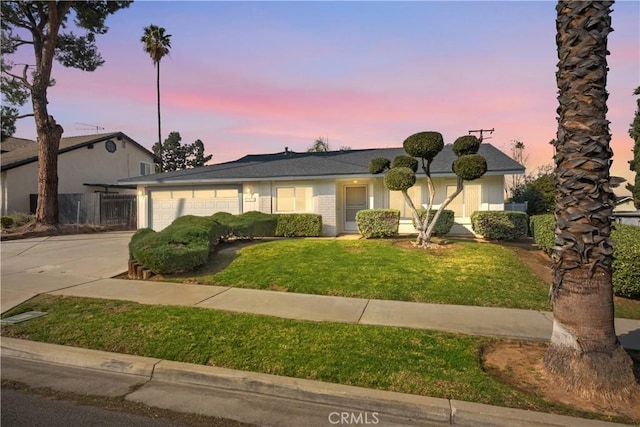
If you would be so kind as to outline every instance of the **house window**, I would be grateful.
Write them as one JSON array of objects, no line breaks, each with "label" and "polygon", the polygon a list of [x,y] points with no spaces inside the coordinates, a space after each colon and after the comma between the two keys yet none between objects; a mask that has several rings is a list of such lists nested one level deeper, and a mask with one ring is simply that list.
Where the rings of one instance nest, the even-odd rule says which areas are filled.
[{"label": "house window", "polygon": [[[480,209],[482,189],[481,185],[471,184],[465,184],[461,193],[456,196],[454,200],[445,208],[454,211],[456,217],[470,217],[472,213]],[[457,187],[453,185],[447,185],[447,197],[456,192]]]},{"label": "house window", "polygon": [[311,211],[312,193],[311,188],[305,187],[278,187],[276,190],[276,212],[306,212]]},{"label": "house window", "polygon": [[144,162],[140,162],[140,175],[148,175],[152,174],[152,167],[151,163]]},{"label": "house window", "polygon": [[[389,191],[390,196],[389,201],[389,208],[391,209],[400,210],[400,218],[412,218],[412,212],[410,206],[406,202],[404,197],[401,191]],[[416,208],[420,209],[422,204],[421,189],[420,185],[415,185],[408,189],[407,192],[411,200]]]}]

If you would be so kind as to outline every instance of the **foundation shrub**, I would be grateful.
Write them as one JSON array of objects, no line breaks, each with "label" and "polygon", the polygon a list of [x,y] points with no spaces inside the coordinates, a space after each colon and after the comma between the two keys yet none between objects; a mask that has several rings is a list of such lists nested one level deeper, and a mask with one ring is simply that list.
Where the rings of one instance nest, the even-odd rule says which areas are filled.
[{"label": "foundation shrub", "polygon": [[397,235],[399,226],[400,213],[398,210],[388,209],[369,209],[367,210],[361,210],[356,213],[356,222],[359,233],[366,238],[373,238],[388,237]]},{"label": "foundation shrub", "polygon": [[223,214],[218,213],[214,215],[215,219],[229,228],[229,237],[233,237],[243,239],[249,239],[257,237],[274,237],[277,223],[277,218],[273,215],[255,211],[251,211],[239,215]]},{"label": "foundation shrub", "polygon": [[[433,231],[433,235],[438,236],[443,236],[449,233],[454,223],[454,219],[455,215],[454,211],[445,209],[443,210],[434,227]],[[427,210],[423,208],[417,210],[421,220],[424,222],[427,214]],[[437,210],[430,210],[428,221],[431,221],[431,218],[436,214]],[[418,228],[414,218],[413,222],[414,228]]]},{"label": "foundation shrub", "polygon": [[614,294],[622,297],[640,299],[640,226],[624,224],[615,224],[610,237],[616,242],[613,253],[613,288]]},{"label": "foundation shrub", "polygon": [[487,240],[516,240],[526,236],[528,227],[528,217],[526,213],[513,211],[476,211],[471,215],[472,228],[475,233],[480,235]]},{"label": "foundation shrub", "polygon": [[276,214],[277,222],[275,230],[275,237],[317,237],[321,235],[322,231],[322,216],[318,214]]},{"label": "foundation shrub", "polygon": [[531,234],[536,245],[542,250],[549,254],[551,253],[551,248],[554,244],[555,236],[555,226],[556,222],[553,214],[542,214],[540,215],[535,215],[530,217],[530,226]]}]

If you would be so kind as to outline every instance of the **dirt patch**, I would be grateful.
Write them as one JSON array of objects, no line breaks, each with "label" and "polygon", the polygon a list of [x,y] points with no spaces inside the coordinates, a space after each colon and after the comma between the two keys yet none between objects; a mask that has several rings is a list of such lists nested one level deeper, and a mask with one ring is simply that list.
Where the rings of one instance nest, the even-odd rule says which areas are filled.
[{"label": "dirt patch", "polygon": [[[640,396],[633,402],[628,403],[604,401],[598,398],[588,399],[574,395],[558,385],[554,378],[547,373],[543,367],[543,357],[548,346],[547,344],[510,341],[501,341],[485,350],[483,357],[484,367],[501,381],[509,384],[529,394],[540,396],[549,401],[556,402],[584,411],[610,416],[625,416],[636,423],[640,423]],[[636,369],[636,377],[638,377],[640,366],[640,352],[630,352],[634,360],[634,365]]]},{"label": "dirt patch", "polygon": [[417,247],[414,239],[408,240],[409,239],[394,240],[393,245],[404,249],[423,250],[428,250],[437,251],[456,248],[458,245],[449,240],[443,239],[433,239],[429,246],[425,249]]}]

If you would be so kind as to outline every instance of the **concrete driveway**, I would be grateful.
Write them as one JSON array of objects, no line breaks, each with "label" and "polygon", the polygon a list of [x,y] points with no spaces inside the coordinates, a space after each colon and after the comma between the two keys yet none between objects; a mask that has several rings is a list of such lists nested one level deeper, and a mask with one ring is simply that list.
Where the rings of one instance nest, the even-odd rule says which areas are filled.
[{"label": "concrete driveway", "polygon": [[133,232],[109,232],[103,233],[43,237],[6,241],[0,243],[1,300],[0,309],[2,313],[43,292],[50,292],[81,284],[107,279],[127,271],[128,245]]}]

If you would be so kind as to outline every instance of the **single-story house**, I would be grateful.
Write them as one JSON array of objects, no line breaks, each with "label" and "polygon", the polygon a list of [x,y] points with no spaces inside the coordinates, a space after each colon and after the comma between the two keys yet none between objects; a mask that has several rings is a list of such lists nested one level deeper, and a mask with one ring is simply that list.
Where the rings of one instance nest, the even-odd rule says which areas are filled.
[{"label": "single-story house", "polygon": [[[61,138],[58,161],[58,193],[63,194],[80,194],[97,192],[128,193],[135,194],[135,186],[123,186],[118,184],[117,179],[155,173],[155,164],[158,160],[154,154],[120,131],[108,133]],[[10,137],[0,143],[2,151],[1,157],[0,204],[1,214],[6,215],[16,212],[26,213],[33,212],[35,208],[34,202],[38,187],[38,147],[36,141]]]},{"label": "single-story house", "polygon": [[[190,169],[118,180],[122,184],[136,184],[138,191],[138,228],[149,227],[158,231],[166,227],[177,217],[187,214],[205,216],[222,211],[236,214],[252,211],[271,213],[316,213],[322,216],[324,236],[334,236],[344,233],[357,233],[355,214],[361,209],[390,208],[401,210],[400,233],[414,233],[411,214],[400,192],[387,190],[383,183],[383,174],[374,175],[369,172],[369,163],[373,158],[384,157],[391,160],[399,155],[405,154],[403,148],[384,148],[380,149],[361,149],[341,151],[296,153],[286,149],[281,153],[249,155],[234,161]],[[504,210],[504,175],[524,174],[525,168],[492,145],[482,143],[479,153],[487,159],[488,171],[481,179],[465,183],[464,191],[447,207],[455,212],[455,224],[452,234],[470,234],[470,216],[476,210]],[[446,145],[442,152],[433,161],[431,171],[436,189],[436,208],[456,187],[456,178],[451,169],[452,162],[456,158],[451,145]],[[408,191],[417,207],[427,202],[427,185],[423,173],[419,170],[417,184]]]}]

